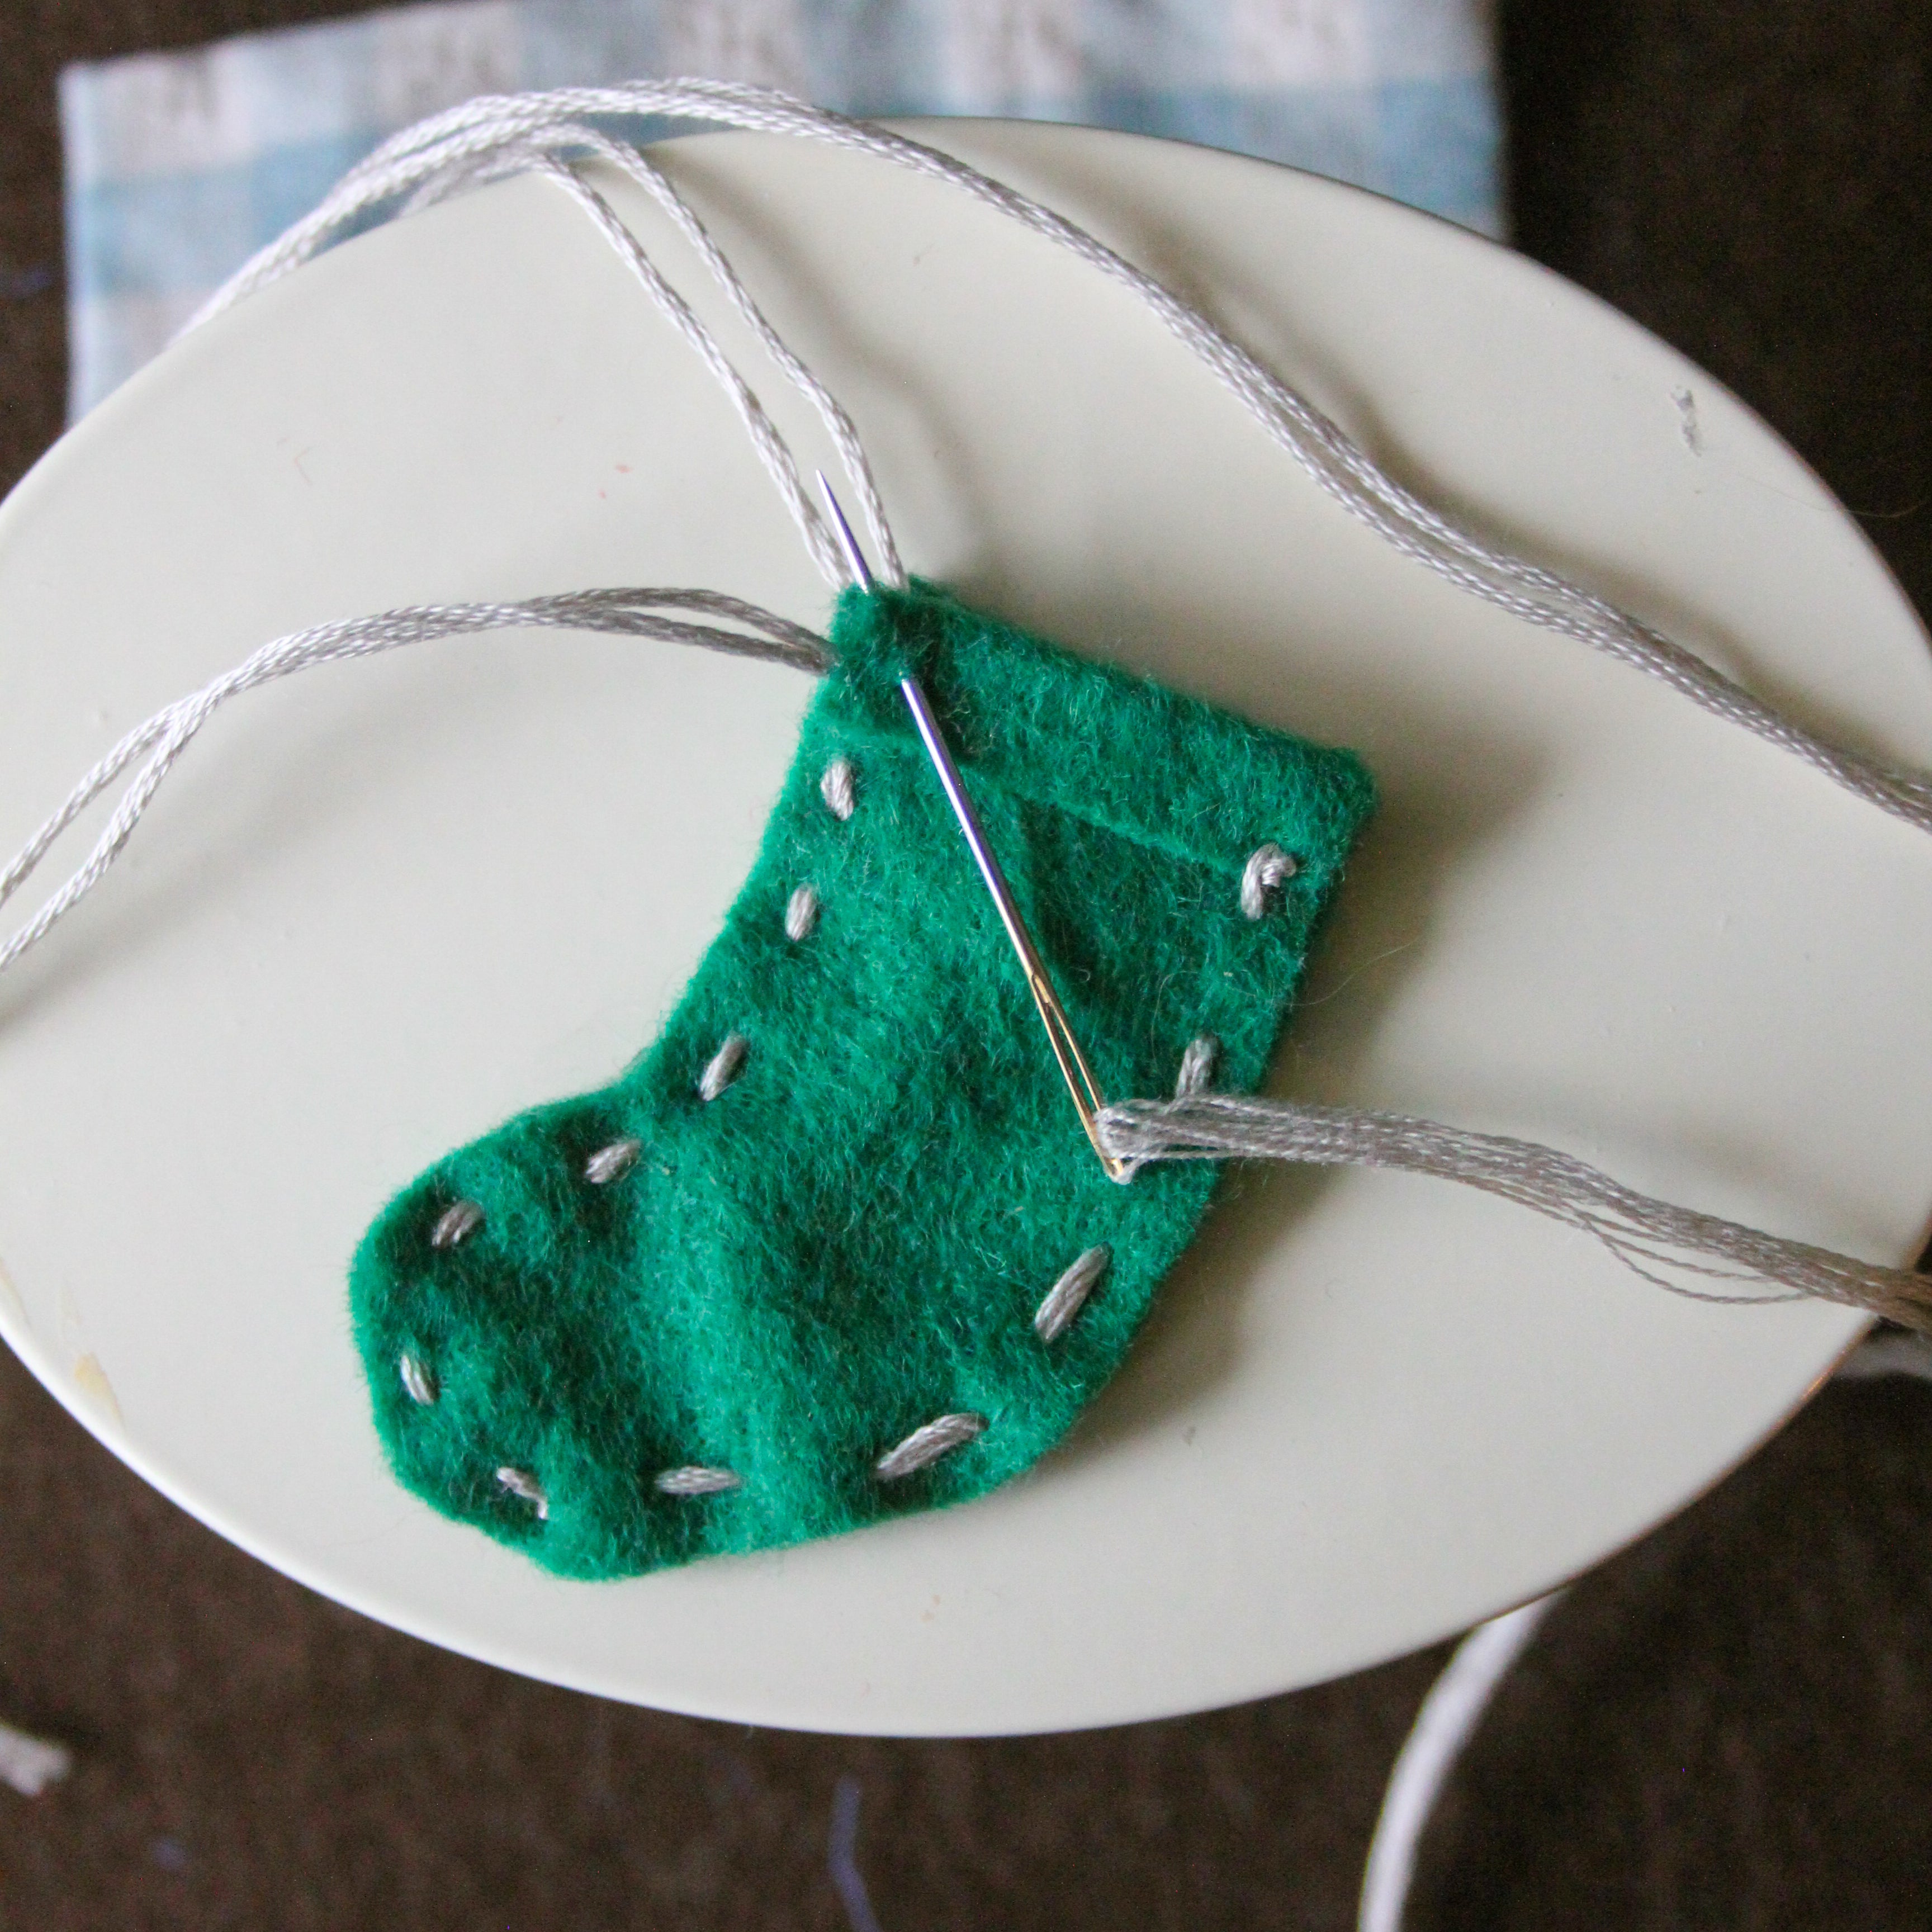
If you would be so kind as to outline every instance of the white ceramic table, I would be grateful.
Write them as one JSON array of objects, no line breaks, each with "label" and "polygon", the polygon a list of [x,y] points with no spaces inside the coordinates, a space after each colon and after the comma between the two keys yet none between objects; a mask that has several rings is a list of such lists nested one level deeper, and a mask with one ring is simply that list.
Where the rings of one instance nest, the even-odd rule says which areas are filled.
[{"label": "white ceramic table", "polygon": [[[432,1157],[530,1102],[601,1082],[644,1043],[703,949],[747,865],[808,690],[798,675],[632,644],[550,635],[460,641],[311,675],[239,703],[206,733],[104,889],[0,987],[0,1328],[57,1397],[149,1480],[262,1559],[370,1616],[513,1669],[632,1700],[764,1723],[908,1733],[1018,1731],[1133,1720],[1275,1692],[1402,1652],[1539,1592],[1640,1534],[1744,1456],[1827,1371],[1859,1323],[1819,1305],[1720,1308],[1670,1298],[1580,1236],[1442,1183],[1378,1174],[1244,1174],[1177,1274],[1132,1363],[1062,1454],[988,1502],[824,1544],[612,1586],[562,1584],[408,1498],[382,1468],[346,1328],[344,1263],[374,1210]],[[706,136],[664,152],[764,301],[859,418],[914,567],[1040,629],[1263,719],[1362,750],[1384,790],[1276,1077],[1280,1088],[1549,1139],[1667,1198],[1894,1262],[1916,1251],[1932,1187],[1932,848],[1639,675],[1457,596],[1348,521],[1120,292],[946,188],[860,158],[750,136]],[[63,440],[0,512],[0,844],[10,851],[120,730],[278,632],[383,606],[620,584],[710,585],[818,622],[825,598],[723,401],[573,206],[525,180],[356,240],[177,347]],[[927,132],[1066,210],[1201,302],[1426,492],[1652,616],[1814,723],[1904,760],[1932,761],[1932,664],[1916,622],[1858,531],[1794,456],[1714,381],[1596,302],[1502,249],[1365,194],[1256,162],[1127,137],[1034,126],[951,123]],[[638,197],[613,192],[706,314],[719,307]],[[769,398],[812,457],[824,447],[771,382]]]}]

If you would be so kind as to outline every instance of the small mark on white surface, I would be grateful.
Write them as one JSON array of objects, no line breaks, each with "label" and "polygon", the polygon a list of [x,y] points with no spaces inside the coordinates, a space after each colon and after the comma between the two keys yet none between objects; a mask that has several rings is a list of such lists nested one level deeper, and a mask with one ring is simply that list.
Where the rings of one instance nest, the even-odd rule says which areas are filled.
[{"label": "small mark on white surface", "polygon": [[1678,413],[1680,434],[1687,448],[1694,455],[1702,455],[1703,442],[1696,399],[1689,387],[1679,387],[1672,392],[1672,398]]},{"label": "small mark on white surface", "polygon": [[91,1406],[119,1425],[124,1420],[115,1393],[98,1356],[90,1352],[76,1357],[72,1367],[72,1378],[76,1390]]},{"label": "small mark on white surface", "polygon": [[60,1297],[58,1321],[58,1352],[68,1360],[74,1393],[99,1420],[119,1426],[124,1420],[116,1395],[95,1349],[86,1322],[70,1288],[63,1287]]},{"label": "small mark on white surface", "polygon": [[30,1326],[23,1302],[4,1264],[0,1264],[0,1304],[23,1330]]}]

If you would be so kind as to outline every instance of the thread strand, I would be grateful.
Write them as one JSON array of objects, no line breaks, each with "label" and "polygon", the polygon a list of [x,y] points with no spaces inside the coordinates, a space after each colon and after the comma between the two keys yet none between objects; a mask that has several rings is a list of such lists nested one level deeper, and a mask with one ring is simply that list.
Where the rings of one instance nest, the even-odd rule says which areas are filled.
[{"label": "thread strand", "polygon": [[[704,590],[622,589],[568,593],[511,603],[420,606],[323,624],[272,641],[200,690],[171,704],[128,733],[82,778],[0,875],[0,906],[11,898],[73,822],[134,764],[146,757],[85,862],[28,921],[0,946],[0,971],[32,948],[99,883],[120,854],[160,784],[211,716],[230,699],[262,685],[318,665],[375,655],[417,642],[512,628],[575,629],[688,644],[822,674],[832,662],[827,646],[808,630],[738,598]],[[740,627],[731,630],[664,614],[673,610],[715,617]]]},{"label": "thread strand", "polygon": [[[1806,1295],[1861,1308],[1906,1326],[1932,1333],[1932,1280],[1902,1269],[1874,1264],[1665,1202],[1625,1186],[1589,1164],[1534,1142],[1461,1130],[1402,1114],[1205,1094],[1172,1101],[1134,1100],[1108,1106],[1098,1118],[1102,1144],[1128,1161],[1258,1158],[1316,1165],[1388,1168],[1451,1180],[1509,1200],[1592,1235],[1635,1272],[1670,1292],[1702,1300],[1751,1302]],[[1690,1286],[1684,1276],[1733,1286],[1735,1292]]]},{"label": "thread strand", "polygon": [[776,90],[732,82],[680,79],[477,98],[400,131],[350,172],[314,212],[255,256],[198,312],[190,328],[291,271],[370,212],[410,194],[427,179],[522,142],[541,146],[587,118],[663,115],[818,142],[877,158],[953,185],[1085,261],[1138,298],[1240,400],[1260,426],[1336,501],[1396,549],[1454,584],[1523,620],[1586,644],[1654,676],[1703,708],[1802,759],[1845,789],[1923,830],[1932,831],[1932,780],[1864,757],[1812,734],[1689,650],[1585,587],[1489,542],[1428,505],[1387,475],[1337,424],[1197,310],[1075,223],[955,158],[885,128],[816,108]]}]

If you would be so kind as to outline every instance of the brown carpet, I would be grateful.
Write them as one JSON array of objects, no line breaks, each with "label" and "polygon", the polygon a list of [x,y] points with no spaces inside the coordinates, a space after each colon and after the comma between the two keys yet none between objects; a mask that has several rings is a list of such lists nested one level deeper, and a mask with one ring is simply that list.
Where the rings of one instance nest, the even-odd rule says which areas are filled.
[{"label": "brown carpet", "polygon": [[[76,1744],[76,1774],[38,1802],[0,1791],[0,1932],[92,1928],[840,1928],[851,1924],[826,1874],[826,1828],[838,1780],[860,1781],[860,1858],[884,1930],[1346,1928],[1383,1779],[1439,1652],[1296,1696],[1196,1719],[1066,1738],[989,1743],[872,1743],[753,1732],[602,1705],[449,1658],[316,1599],[231,1550],[143,1487],[0,1356],[0,1713]],[[1575,1591],[1508,1685],[1429,1837],[1411,1924],[1419,1932],[1788,1928],[1880,1932],[1932,1924],[1932,1385],[1836,1387],[1729,1484]],[[1504,22],[1520,241],[1683,347],[1763,410],[1852,506],[1922,609],[1932,606],[1932,20],[1922,0],[1522,0]],[[339,11],[284,0],[0,0],[0,285],[60,258],[52,79],[60,62]],[[0,301],[0,482],[10,482],[58,430],[64,370],[58,289]]]}]

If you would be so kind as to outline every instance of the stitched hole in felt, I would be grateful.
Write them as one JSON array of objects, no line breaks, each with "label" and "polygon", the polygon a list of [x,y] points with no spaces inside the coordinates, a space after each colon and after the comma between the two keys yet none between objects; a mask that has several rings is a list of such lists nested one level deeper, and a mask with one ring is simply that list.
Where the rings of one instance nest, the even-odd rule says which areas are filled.
[{"label": "stitched hole in felt", "polygon": [[1184,1052],[1174,1090],[1177,1099],[1187,1099],[1208,1090],[1212,1082],[1220,1056],[1220,1041],[1212,1033],[1204,1033],[1191,1041]]},{"label": "stitched hole in felt", "polygon": [[399,1358],[398,1366],[400,1381],[411,1400],[420,1406],[428,1406],[436,1403],[440,1392],[435,1376],[415,1358],[406,1352]]},{"label": "stitched hole in felt", "polygon": [[482,1207],[473,1201],[465,1199],[455,1202],[442,1213],[432,1228],[429,1242],[434,1249],[446,1250],[456,1246],[470,1236],[485,1218]]},{"label": "stitched hole in felt", "polygon": [[1064,1272],[1040,1305],[1034,1318],[1034,1328],[1042,1342],[1051,1343],[1064,1333],[1078,1314],[1112,1261],[1112,1249],[1103,1244],[1084,1250]]},{"label": "stitched hole in felt", "polygon": [[662,1493],[674,1497],[694,1498],[729,1492],[742,1487],[742,1479],[736,1473],[724,1468],[701,1466],[688,1466],[662,1471],[653,1480],[653,1486]]},{"label": "stitched hole in felt", "polygon": [[528,1472],[504,1466],[495,1472],[496,1482],[506,1491],[530,1504],[538,1521],[547,1520],[549,1513],[549,1504],[546,1492],[534,1476]]},{"label": "stitched hole in felt", "polygon": [[929,1466],[946,1455],[974,1439],[988,1426],[986,1417],[972,1412],[945,1414],[915,1430],[879,1458],[874,1466],[875,1475],[883,1482],[896,1482]]},{"label": "stitched hole in felt", "polygon": [[748,1052],[748,1043],[743,1035],[734,1033],[728,1036],[704,1069],[696,1088],[701,1099],[708,1102],[715,1100],[741,1076]]},{"label": "stitched hole in felt", "polygon": [[826,767],[820,780],[820,790],[826,806],[836,818],[842,821],[851,818],[856,805],[855,770],[850,760],[840,756],[832,760]]},{"label": "stitched hole in felt", "polygon": [[818,894],[809,884],[801,884],[790,894],[784,915],[784,928],[788,939],[795,943],[801,942],[812,934],[818,921],[820,903]]},{"label": "stitched hole in felt", "polygon": [[592,1185],[604,1186],[619,1178],[634,1166],[642,1150],[643,1142],[634,1137],[626,1137],[610,1142],[591,1154],[584,1164],[584,1177]]},{"label": "stitched hole in felt", "polygon": [[1244,916],[1256,921],[1264,916],[1270,898],[1284,883],[1295,876],[1300,868],[1298,861],[1274,842],[1267,842],[1251,854],[1244,868],[1240,889],[1240,904]]}]

